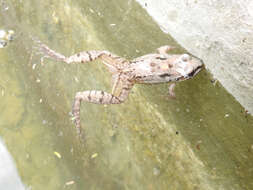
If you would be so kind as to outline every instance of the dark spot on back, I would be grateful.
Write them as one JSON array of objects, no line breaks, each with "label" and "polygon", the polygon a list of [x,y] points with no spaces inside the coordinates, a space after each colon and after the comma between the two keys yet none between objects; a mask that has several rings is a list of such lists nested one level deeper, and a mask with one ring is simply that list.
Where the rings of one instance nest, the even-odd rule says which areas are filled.
[{"label": "dark spot on back", "polygon": [[154,67],[156,64],[152,62],[150,64],[151,67]]},{"label": "dark spot on back", "polygon": [[159,75],[159,77],[163,78],[167,77],[170,77],[171,75],[167,73]]},{"label": "dark spot on back", "polygon": [[162,60],[166,60],[168,58],[162,57],[157,57],[157,59]]}]

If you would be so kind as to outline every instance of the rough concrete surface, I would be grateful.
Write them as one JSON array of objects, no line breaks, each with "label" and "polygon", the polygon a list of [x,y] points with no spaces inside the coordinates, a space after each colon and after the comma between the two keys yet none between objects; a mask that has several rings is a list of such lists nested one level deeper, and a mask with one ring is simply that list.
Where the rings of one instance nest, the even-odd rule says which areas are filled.
[{"label": "rough concrete surface", "polygon": [[221,1],[215,0],[208,0],[204,1],[194,0],[159,0],[159,2],[152,0],[137,0],[147,11],[159,25],[163,31],[173,36],[184,48],[204,61],[206,67],[213,75],[241,104],[247,110],[252,114],[253,112],[253,26],[253,0],[225,0]]}]

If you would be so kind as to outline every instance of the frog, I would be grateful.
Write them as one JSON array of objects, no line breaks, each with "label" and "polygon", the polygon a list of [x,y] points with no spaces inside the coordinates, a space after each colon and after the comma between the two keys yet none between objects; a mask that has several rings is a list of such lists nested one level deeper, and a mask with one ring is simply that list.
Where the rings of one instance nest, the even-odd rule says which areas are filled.
[{"label": "frog", "polygon": [[126,100],[135,84],[149,84],[172,83],[169,89],[170,94],[173,98],[175,95],[174,90],[175,82],[181,82],[192,78],[198,74],[203,68],[203,63],[201,59],[187,53],[181,54],[169,54],[174,47],[167,45],[162,46],[157,49],[156,53],[147,54],[136,58],[132,60],[127,59],[114,54],[106,50],[93,50],[83,51],[70,56],[66,56],[53,50],[43,43],[39,43],[39,50],[43,53],[43,57],[51,58],[57,61],[69,64],[81,63],[82,64],[100,59],[104,65],[105,65],[112,76],[112,89],[111,93],[101,90],[89,90],[77,92],[75,96],[72,110],[73,120],[77,129],[77,133],[80,137],[82,133],[81,126],[80,109],[82,101],[97,104],[121,104]]}]

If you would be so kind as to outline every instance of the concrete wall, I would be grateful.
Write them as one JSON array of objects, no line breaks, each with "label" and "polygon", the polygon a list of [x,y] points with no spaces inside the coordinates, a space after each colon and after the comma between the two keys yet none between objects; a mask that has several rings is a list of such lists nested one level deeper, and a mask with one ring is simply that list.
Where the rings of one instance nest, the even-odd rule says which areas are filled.
[{"label": "concrete wall", "polygon": [[163,31],[171,35],[185,48],[191,53],[201,58],[204,62],[207,68],[213,75],[240,103],[247,110],[252,114],[253,112],[253,26],[253,1],[249,0],[225,0],[221,1],[213,0],[200,1],[196,0],[159,0],[159,3],[151,0],[137,0],[147,11],[159,25]]}]

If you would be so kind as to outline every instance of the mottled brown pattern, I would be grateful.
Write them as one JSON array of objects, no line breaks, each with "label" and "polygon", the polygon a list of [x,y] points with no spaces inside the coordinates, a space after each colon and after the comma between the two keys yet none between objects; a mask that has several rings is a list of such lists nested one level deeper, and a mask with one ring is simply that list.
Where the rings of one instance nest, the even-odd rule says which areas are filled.
[{"label": "mottled brown pattern", "polygon": [[[196,75],[202,69],[202,62],[198,59],[185,54],[181,55],[176,54],[172,55],[166,53],[173,48],[169,46],[163,46],[157,49],[158,53],[145,55],[130,61],[106,51],[100,51],[94,50],[88,51],[84,51],[68,57],[56,52],[45,45],[40,43],[40,48],[43,52],[45,56],[50,57],[58,61],[64,62],[68,64],[77,63],[86,63],[100,58],[111,73],[113,77],[113,88],[112,93],[94,90],[90,91],[77,92],[75,98],[72,111],[78,134],[81,135],[80,108],[82,101],[98,104],[120,104],[126,100],[132,88],[135,83],[150,83],[150,84],[174,81],[181,81],[189,79]],[[171,95],[174,95],[173,88],[174,90],[174,82],[169,90]]]}]

